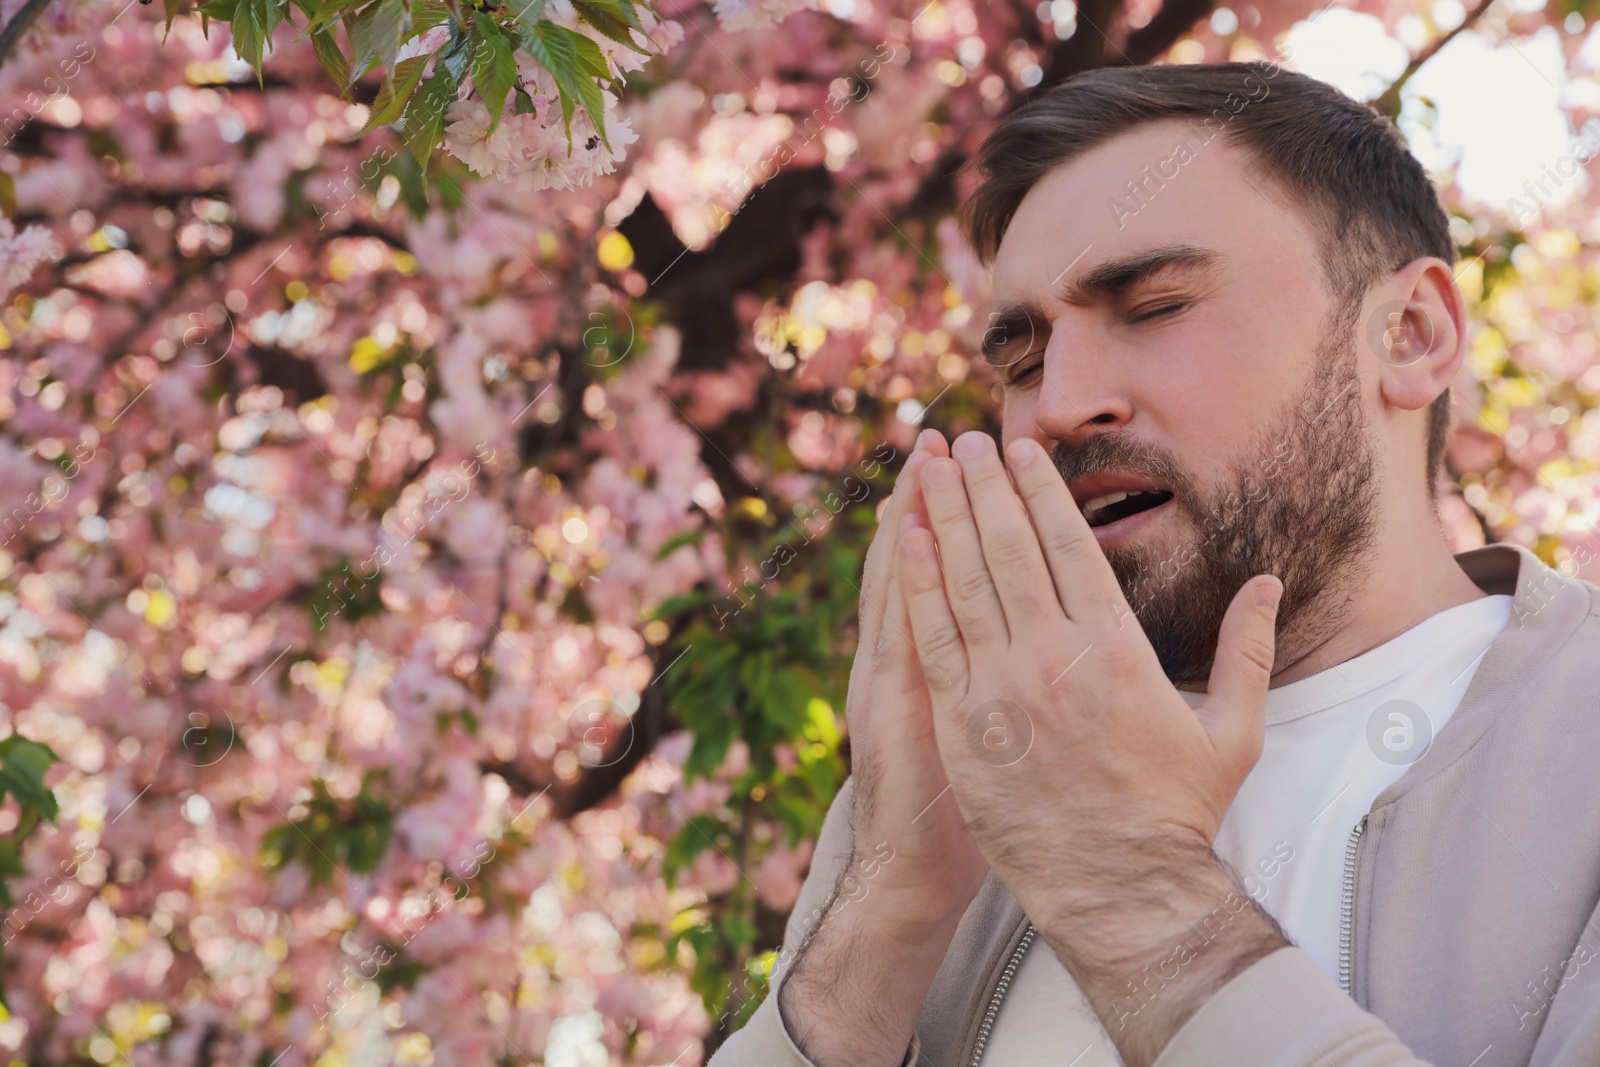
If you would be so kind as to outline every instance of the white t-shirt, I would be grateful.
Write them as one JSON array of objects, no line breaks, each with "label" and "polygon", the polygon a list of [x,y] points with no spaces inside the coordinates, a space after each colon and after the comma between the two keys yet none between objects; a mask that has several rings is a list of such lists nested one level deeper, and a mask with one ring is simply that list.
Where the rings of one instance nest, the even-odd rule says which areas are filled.
[{"label": "white t-shirt", "polygon": [[[1291,939],[1337,981],[1345,851],[1353,829],[1378,795],[1419,759],[1458,706],[1480,660],[1509,621],[1513,597],[1494,594],[1442,611],[1375,649],[1309,677],[1268,691],[1264,751],[1225,817],[1214,850],[1235,869],[1247,892],[1280,924]],[[981,1062],[1001,1067],[1119,1067],[1121,1061],[1095,1013],[1043,938],[1036,934],[1005,997]],[[1204,695],[1185,693],[1192,706]],[[1139,1004],[1130,991],[1129,1010]]]}]

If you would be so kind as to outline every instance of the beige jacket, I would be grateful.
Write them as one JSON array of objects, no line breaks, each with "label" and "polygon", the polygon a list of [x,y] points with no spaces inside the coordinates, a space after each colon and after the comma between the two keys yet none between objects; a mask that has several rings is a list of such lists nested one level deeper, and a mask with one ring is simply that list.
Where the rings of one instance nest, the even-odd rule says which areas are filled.
[{"label": "beige jacket", "polygon": [[[1351,838],[1346,889],[1349,996],[1298,948],[1283,948],[1237,975],[1191,1017],[1161,1055],[1154,1067],[1600,1067],[1600,597],[1600,589],[1555,571],[1521,546],[1493,545],[1455,557],[1484,592],[1514,594],[1511,621],[1486,653],[1458,708],[1429,750],[1378,798]],[[927,996],[905,1062],[923,1067],[973,1067],[1014,966],[1028,920],[993,872],[963,918]],[[808,876],[790,919],[773,986],[783,981],[792,952],[850,856],[852,789],[848,781],[829,810]],[[712,1067],[812,1067],[784,1029],[774,992],[712,1058]]]}]

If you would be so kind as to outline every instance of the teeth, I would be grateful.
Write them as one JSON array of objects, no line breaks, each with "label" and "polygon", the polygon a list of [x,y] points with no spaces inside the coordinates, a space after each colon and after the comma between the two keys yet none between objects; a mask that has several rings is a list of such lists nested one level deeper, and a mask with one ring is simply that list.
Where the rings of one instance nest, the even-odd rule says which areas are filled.
[{"label": "teeth", "polygon": [[1135,490],[1133,491],[1119,491],[1093,498],[1085,502],[1081,509],[1086,518],[1092,518],[1101,510],[1131,497],[1164,495],[1165,490]]},{"label": "teeth", "polygon": [[1086,502],[1083,508],[1084,514],[1090,514],[1102,508],[1119,502],[1127,498],[1131,494],[1127,492],[1116,492],[1094,498]]}]

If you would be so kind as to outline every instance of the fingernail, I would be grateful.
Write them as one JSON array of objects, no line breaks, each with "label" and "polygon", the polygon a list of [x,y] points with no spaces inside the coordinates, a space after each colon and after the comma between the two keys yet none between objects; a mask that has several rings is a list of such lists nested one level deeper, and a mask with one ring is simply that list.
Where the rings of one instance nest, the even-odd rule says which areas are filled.
[{"label": "fingernail", "polygon": [[913,451],[925,450],[930,447],[929,441],[930,441],[929,435],[935,431],[929,429],[925,429],[918,434],[915,442]]},{"label": "fingernail", "polygon": [[954,484],[958,476],[959,470],[956,464],[951,460],[941,457],[937,457],[928,462],[923,475],[925,484],[940,488],[944,488]]},{"label": "fingernail", "polygon": [[953,448],[955,454],[966,459],[973,459],[981,457],[991,447],[992,443],[985,434],[974,432],[968,432],[957,439]]},{"label": "fingernail", "polygon": [[1030,439],[1024,438],[1013,442],[1006,448],[1007,455],[1013,467],[1020,469],[1025,467],[1032,463],[1036,455]]}]

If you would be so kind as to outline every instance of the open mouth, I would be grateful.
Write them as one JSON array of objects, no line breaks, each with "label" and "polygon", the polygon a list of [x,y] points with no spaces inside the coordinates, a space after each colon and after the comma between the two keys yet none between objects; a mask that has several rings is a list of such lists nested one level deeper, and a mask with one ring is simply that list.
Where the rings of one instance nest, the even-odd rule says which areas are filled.
[{"label": "open mouth", "polygon": [[1135,490],[1107,493],[1084,502],[1082,509],[1091,528],[1101,527],[1122,519],[1159,506],[1172,499],[1173,493],[1166,490]]}]

